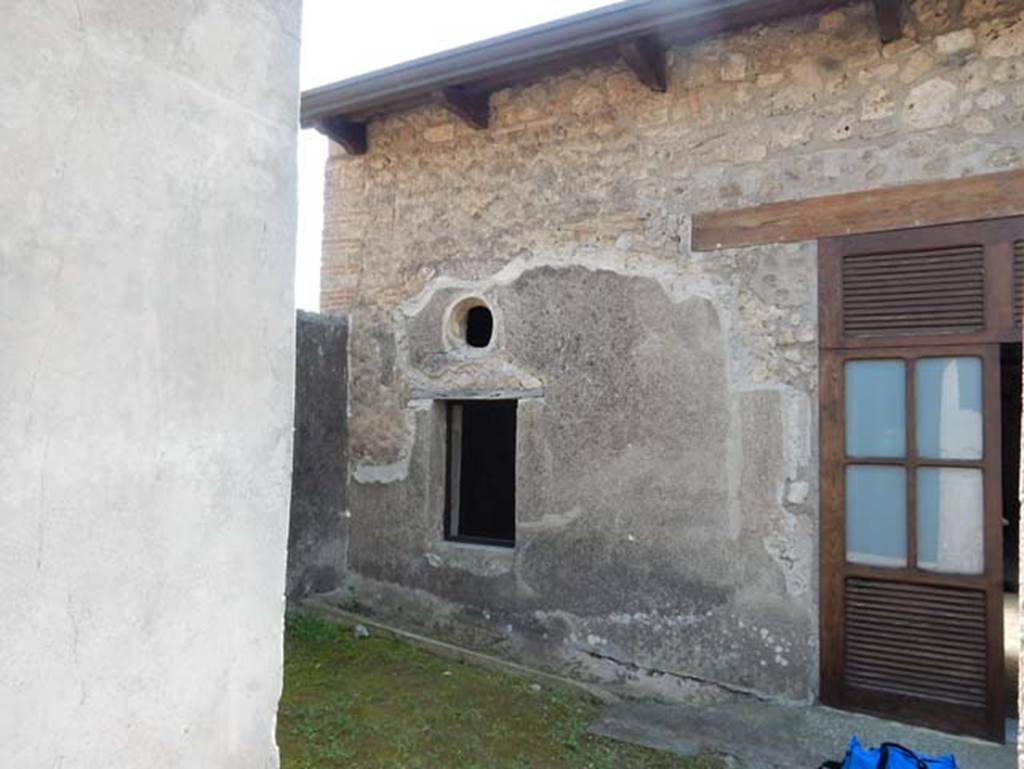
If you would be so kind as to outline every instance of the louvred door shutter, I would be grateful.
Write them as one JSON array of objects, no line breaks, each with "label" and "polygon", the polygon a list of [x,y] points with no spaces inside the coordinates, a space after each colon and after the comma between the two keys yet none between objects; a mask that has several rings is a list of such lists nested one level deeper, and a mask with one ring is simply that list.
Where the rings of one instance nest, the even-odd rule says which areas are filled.
[{"label": "louvred door shutter", "polygon": [[842,264],[843,335],[851,337],[969,333],[981,330],[985,324],[984,248],[979,244],[951,248],[891,253],[850,254],[844,257]]}]

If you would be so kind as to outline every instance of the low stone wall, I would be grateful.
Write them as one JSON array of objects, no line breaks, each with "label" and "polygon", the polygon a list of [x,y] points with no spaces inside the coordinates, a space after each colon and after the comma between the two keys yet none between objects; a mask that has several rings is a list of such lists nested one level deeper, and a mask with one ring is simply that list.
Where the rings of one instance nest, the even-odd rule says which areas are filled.
[{"label": "low stone wall", "polygon": [[345,568],[347,536],[346,524],[347,358],[348,321],[343,318],[299,311],[297,321],[297,340],[292,500],[288,547],[287,592],[289,598],[330,591],[338,587]]}]

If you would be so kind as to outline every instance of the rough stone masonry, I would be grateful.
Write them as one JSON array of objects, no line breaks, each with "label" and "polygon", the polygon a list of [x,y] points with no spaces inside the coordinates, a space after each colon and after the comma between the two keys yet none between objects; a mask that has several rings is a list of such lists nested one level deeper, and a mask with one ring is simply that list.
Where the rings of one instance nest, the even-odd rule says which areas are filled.
[{"label": "rough stone masonry", "polygon": [[[695,212],[1024,167],[1024,7],[1008,0],[915,0],[900,41],[880,45],[870,3],[863,2],[671,50],[668,93],[651,93],[622,65],[577,71],[493,94],[492,128],[478,132],[433,106],[370,123],[371,152],[350,158],[335,146],[327,163],[322,310],[351,315],[348,590],[353,598],[408,625],[559,669],[668,687],[683,681],[708,682],[794,701],[811,699],[817,690],[817,359],[816,252],[814,243],[696,254],[688,249],[689,218]],[[515,549],[486,548],[444,541],[445,411],[422,392],[475,388],[535,393],[519,402]],[[487,301],[495,316],[494,348],[482,355],[454,342],[448,325],[453,306],[468,296]]]}]

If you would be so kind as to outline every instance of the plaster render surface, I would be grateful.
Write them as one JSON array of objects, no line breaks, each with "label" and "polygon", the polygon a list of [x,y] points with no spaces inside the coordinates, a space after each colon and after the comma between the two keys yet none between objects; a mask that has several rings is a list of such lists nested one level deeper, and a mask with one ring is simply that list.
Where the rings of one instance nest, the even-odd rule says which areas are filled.
[{"label": "plaster render surface", "polygon": [[346,464],[347,387],[347,322],[341,318],[300,311],[297,315],[296,343],[295,424],[287,573],[287,591],[289,598],[300,598],[306,594],[327,592],[337,588],[345,568],[347,547]]},{"label": "plaster render surface", "polygon": [[[432,106],[370,123],[368,155],[349,157],[335,146],[328,161],[321,307],[350,314],[350,586],[361,602],[447,636],[591,676],[631,680],[665,691],[707,681],[789,700],[809,700],[817,691],[817,281],[814,243],[693,254],[689,248],[690,216],[696,212],[1024,167],[1024,16],[1018,2],[919,0],[910,3],[902,41],[880,45],[871,2],[863,2],[670,50],[668,93],[649,92],[622,64],[572,72],[492,95],[492,127],[477,131]],[[441,542],[445,460],[443,406],[413,394],[462,388],[542,392],[519,403],[517,545],[513,555],[451,549]],[[467,296],[481,296],[495,312],[494,348],[478,355],[448,344],[443,328],[451,307]]]},{"label": "plaster render surface", "polygon": [[0,187],[0,572],[5,598],[0,604],[0,765],[22,769],[233,767],[248,769],[278,767],[273,725],[281,683],[283,604],[291,448],[294,347],[293,281],[299,2],[211,0],[188,4],[81,0],[74,3],[8,3],[0,52],[0,137],[4,183]]}]

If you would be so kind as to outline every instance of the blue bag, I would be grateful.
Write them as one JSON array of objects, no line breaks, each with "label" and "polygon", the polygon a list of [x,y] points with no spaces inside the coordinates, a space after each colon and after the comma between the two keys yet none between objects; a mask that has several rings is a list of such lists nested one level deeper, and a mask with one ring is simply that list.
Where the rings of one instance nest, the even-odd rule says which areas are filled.
[{"label": "blue bag", "polygon": [[843,763],[829,762],[823,765],[823,769],[834,767],[836,769],[958,769],[955,759],[952,755],[937,757],[930,757],[922,755],[895,743],[884,743],[878,748],[864,748],[855,735],[851,740]]}]

